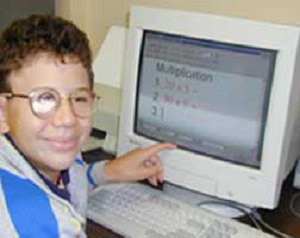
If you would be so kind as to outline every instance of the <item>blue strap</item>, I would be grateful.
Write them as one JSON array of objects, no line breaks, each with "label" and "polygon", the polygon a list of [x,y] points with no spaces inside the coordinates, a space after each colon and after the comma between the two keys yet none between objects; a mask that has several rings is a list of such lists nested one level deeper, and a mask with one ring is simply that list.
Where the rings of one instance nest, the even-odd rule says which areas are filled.
[{"label": "blue strap", "polygon": [[90,164],[89,165],[87,171],[87,176],[88,180],[90,183],[91,184],[92,184],[95,188],[96,184],[93,178],[92,173],[93,168],[95,164],[96,163],[92,163]]},{"label": "blue strap", "polygon": [[43,190],[42,190],[28,179],[23,179],[12,174],[5,170],[0,169],[0,177],[8,211],[10,215],[13,224],[20,238],[59,238],[57,221],[51,207],[49,199]]},{"label": "blue strap", "polygon": [[78,164],[82,166],[84,165],[84,163],[81,159],[77,158],[76,159],[76,164]]}]

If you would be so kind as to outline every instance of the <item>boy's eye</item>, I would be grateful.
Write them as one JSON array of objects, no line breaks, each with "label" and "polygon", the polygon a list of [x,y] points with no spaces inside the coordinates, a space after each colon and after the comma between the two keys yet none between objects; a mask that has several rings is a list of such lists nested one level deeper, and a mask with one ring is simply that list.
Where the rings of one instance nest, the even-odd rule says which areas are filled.
[{"label": "boy's eye", "polygon": [[32,107],[35,112],[35,113],[39,114],[42,113],[46,113],[50,112],[56,108],[57,104],[57,99],[55,95],[53,93],[49,92],[45,92],[38,95],[33,99],[32,103]]},{"label": "boy's eye", "polygon": [[56,101],[56,98],[54,94],[50,92],[46,92],[39,94],[37,98],[35,99],[39,102],[49,102]]},{"label": "boy's eye", "polygon": [[79,96],[73,99],[75,100],[73,101],[78,102],[84,102],[85,103],[89,101],[88,97],[84,96]]}]

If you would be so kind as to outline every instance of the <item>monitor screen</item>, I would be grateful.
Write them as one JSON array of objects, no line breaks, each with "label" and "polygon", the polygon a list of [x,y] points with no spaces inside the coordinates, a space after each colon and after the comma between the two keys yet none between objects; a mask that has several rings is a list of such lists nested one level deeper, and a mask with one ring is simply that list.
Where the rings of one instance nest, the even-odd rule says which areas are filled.
[{"label": "monitor screen", "polygon": [[125,58],[124,75],[117,156],[121,156],[132,149],[150,146],[163,141],[170,141],[177,145],[177,149],[157,153],[163,164],[164,185],[171,184],[182,189],[257,207],[274,208],[278,203],[283,181],[292,170],[296,160],[300,157],[300,67],[299,28],[267,22],[195,12],[154,8],[142,6],[132,6]]},{"label": "monitor screen", "polygon": [[199,39],[173,34],[169,34],[156,31],[146,30],[143,35],[140,51],[139,61],[134,132],[138,134],[159,141],[171,141],[183,149],[196,153],[207,155],[206,159],[217,159],[256,168],[261,167],[261,156],[268,105],[275,67],[276,51],[272,50],[236,44],[231,44],[218,41]]}]

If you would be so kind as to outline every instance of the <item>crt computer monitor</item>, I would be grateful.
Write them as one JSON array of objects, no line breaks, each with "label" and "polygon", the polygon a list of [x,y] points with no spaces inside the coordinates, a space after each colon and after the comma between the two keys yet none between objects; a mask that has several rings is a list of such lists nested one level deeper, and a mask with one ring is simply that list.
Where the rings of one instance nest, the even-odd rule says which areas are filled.
[{"label": "crt computer monitor", "polygon": [[128,43],[126,51],[125,72],[118,151],[119,155],[139,146],[147,146],[162,141],[170,141],[178,145],[178,150],[159,153],[164,165],[165,180],[180,187],[225,199],[256,207],[273,208],[277,205],[283,181],[292,169],[299,155],[300,141],[300,97],[299,29],[295,27],[207,14],[134,6],[131,12]]}]

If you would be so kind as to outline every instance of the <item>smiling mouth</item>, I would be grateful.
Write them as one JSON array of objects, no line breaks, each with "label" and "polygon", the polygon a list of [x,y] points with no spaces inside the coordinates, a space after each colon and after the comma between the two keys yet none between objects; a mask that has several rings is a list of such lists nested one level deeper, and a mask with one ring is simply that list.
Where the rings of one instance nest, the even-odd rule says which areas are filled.
[{"label": "smiling mouth", "polygon": [[47,142],[50,146],[52,148],[55,150],[60,151],[67,151],[74,150],[77,146],[77,140],[73,139],[62,140],[48,139]]}]

